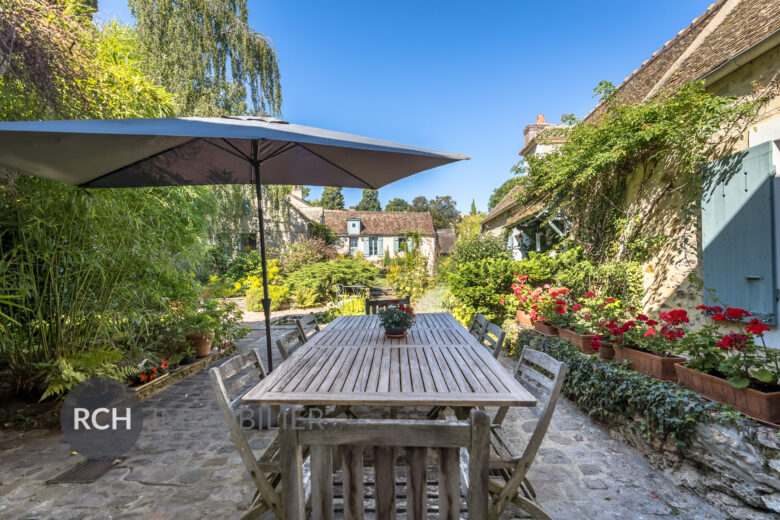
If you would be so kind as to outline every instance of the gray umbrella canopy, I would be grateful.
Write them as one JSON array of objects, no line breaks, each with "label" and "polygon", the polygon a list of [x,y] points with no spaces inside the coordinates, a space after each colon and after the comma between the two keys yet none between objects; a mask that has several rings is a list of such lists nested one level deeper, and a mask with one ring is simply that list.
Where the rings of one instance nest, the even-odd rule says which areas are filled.
[{"label": "gray umbrella canopy", "polygon": [[44,178],[84,187],[99,188],[228,184],[255,184],[258,201],[259,224],[264,293],[263,301],[269,370],[273,368],[271,356],[270,303],[268,292],[261,184],[310,185],[363,188],[377,188],[424,170],[469,158],[463,155],[444,153],[385,141],[288,123],[274,118],[248,117],[223,117],[217,118],[128,119],[124,120],[79,120],[0,123],[0,165]]},{"label": "gray umbrella canopy", "polygon": [[130,187],[253,183],[253,144],[257,144],[257,161],[261,162],[261,179],[263,184],[293,184],[365,188],[377,188],[426,169],[469,158],[463,155],[444,153],[379,140],[288,123],[272,118],[240,117],[204,118],[45,121],[0,123],[0,165],[27,172],[34,175],[86,187]]}]

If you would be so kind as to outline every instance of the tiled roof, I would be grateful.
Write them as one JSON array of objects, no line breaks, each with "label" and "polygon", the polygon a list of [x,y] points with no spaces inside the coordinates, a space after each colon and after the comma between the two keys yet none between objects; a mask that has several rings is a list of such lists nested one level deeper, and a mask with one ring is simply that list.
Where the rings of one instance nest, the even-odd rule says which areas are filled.
[{"label": "tiled roof", "polygon": [[481,222],[484,223],[491,220],[512,205],[517,203],[518,196],[522,190],[522,186],[519,185],[512,188],[495,206]]},{"label": "tiled roof", "polygon": [[[780,28],[780,2],[763,0],[742,0],[737,2],[720,0],[713,4],[687,27],[682,30],[626,78],[618,88],[616,94],[623,102],[638,103],[658,89],[667,90],[701,78],[735,56],[768,37]],[[598,105],[585,119],[598,118],[603,112],[603,105]]]},{"label": "tiled roof", "polygon": [[336,235],[347,235],[347,220],[353,218],[358,218],[361,222],[361,235],[390,236],[399,236],[406,232],[415,232],[425,235],[434,235],[435,232],[431,215],[427,212],[382,212],[335,210],[324,210],[324,222]]},{"label": "tiled roof", "polygon": [[456,236],[456,232],[452,229],[437,229],[436,232],[438,237],[439,247],[440,253],[445,254],[449,254],[453,252],[455,246]]}]

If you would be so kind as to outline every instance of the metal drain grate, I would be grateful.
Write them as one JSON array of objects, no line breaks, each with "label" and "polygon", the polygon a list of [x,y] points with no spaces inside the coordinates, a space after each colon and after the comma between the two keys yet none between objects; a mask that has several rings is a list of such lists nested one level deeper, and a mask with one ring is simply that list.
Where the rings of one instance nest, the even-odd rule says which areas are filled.
[{"label": "metal drain grate", "polygon": [[94,459],[88,459],[78,464],[74,467],[47,481],[46,484],[71,483],[90,483],[95,481],[99,478],[115,465],[121,462],[122,458],[112,458],[105,457]]}]

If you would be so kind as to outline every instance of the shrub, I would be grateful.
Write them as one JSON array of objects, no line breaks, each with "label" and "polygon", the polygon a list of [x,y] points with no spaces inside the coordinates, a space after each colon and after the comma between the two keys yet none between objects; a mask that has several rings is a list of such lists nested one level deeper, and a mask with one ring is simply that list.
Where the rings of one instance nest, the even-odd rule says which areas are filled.
[{"label": "shrub", "polygon": [[334,259],[337,255],[334,247],[328,244],[324,239],[315,237],[303,242],[295,244],[281,256],[280,261],[281,272],[286,275],[295,271],[307,265]]},{"label": "shrub", "polygon": [[655,437],[663,441],[674,441],[679,448],[684,448],[694,432],[698,422],[723,421],[734,416],[725,406],[707,401],[698,394],[684,389],[672,382],[663,382],[631,370],[620,364],[580,353],[578,348],[559,338],[542,336],[532,331],[518,331],[516,324],[506,323],[504,328],[509,331],[505,343],[508,352],[517,357],[525,344],[569,365],[563,389],[564,394],[588,414],[606,422],[634,422],[645,437]]},{"label": "shrub", "polygon": [[[269,285],[268,288],[271,301],[270,311],[278,310],[284,304],[288,302],[289,298],[289,288],[279,285]],[[263,288],[261,287],[249,289],[246,294],[246,306],[247,310],[258,312],[263,311],[262,303],[263,295]]]},{"label": "shrub", "polygon": [[459,240],[456,244],[454,251],[452,255],[453,261],[452,263],[456,265],[463,263],[483,260],[488,258],[509,260],[510,258],[505,241],[502,237],[486,234],[480,235],[478,234],[473,236]]},{"label": "shrub", "polygon": [[239,252],[229,264],[225,272],[224,278],[228,281],[234,283],[246,277],[251,274],[260,273],[262,267],[261,256],[257,251],[253,250]]},{"label": "shrub", "polygon": [[316,294],[316,302],[324,303],[336,295],[335,284],[352,285],[362,285],[369,286],[377,275],[379,270],[365,262],[353,259],[344,258],[308,265],[290,274],[284,283],[292,293],[298,294],[301,289],[310,289]]},{"label": "shrub", "polygon": [[412,244],[411,250],[401,253],[391,264],[387,269],[386,278],[387,282],[399,297],[409,296],[413,301],[422,297],[432,283],[429,275],[427,258],[420,251],[420,234],[409,233]]},{"label": "shrub", "polygon": [[296,303],[299,308],[306,308],[313,307],[317,306],[318,302],[318,294],[316,289],[312,287],[300,287],[295,291],[294,295]]},{"label": "shrub", "polygon": [[506,312],[503,301],[513,281],[517,263],[505,258],[489,258],[455,265],[455,271],[448,275],[450,294],[446,304],[460,322],[467,323],[471,321],[475,313],[482,313],[491,320],[504,318]]}]

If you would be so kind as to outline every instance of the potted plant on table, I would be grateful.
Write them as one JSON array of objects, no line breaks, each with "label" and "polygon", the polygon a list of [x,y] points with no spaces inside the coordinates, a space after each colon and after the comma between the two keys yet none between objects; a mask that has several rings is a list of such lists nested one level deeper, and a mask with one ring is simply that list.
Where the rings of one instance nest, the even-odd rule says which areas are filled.
[{"label": "potted plant on table", "polygon": [[399,339],[405,337],[409,328],[415,323],[415,316],[411,308],[403,304],[387,304],[379,307],[377,312],[380,322],[384,328],[386,336],[390,338]]},{"label": "potted plant on table", "polygon": [[766,348],[763,333],[770,328],[744,309],[702,305],[697,308],[712,320],[700,330],[688,334],[680,343],[679,350],[688,357],[687,363],[675,365],[679,382],[687,388],[715,400],[732,406],[736,409],[757,419],[776,424],[780,424],[780,350]]},{"label": "potted plant on table", "polygon": [[616,359],[620,361],[629,361],[631,368],[637,371],[663,381],[673,381],[677,379],[675,364],[684,362],[685,358],[675,355],[678,341],[687,334],[686,325],[690,322],[686,311],[681,309],[661,312],[659,316],[660,322],[655,320],[644,314],[637,314],[633,320],[628,320],[612,331],[616,344]]}]

